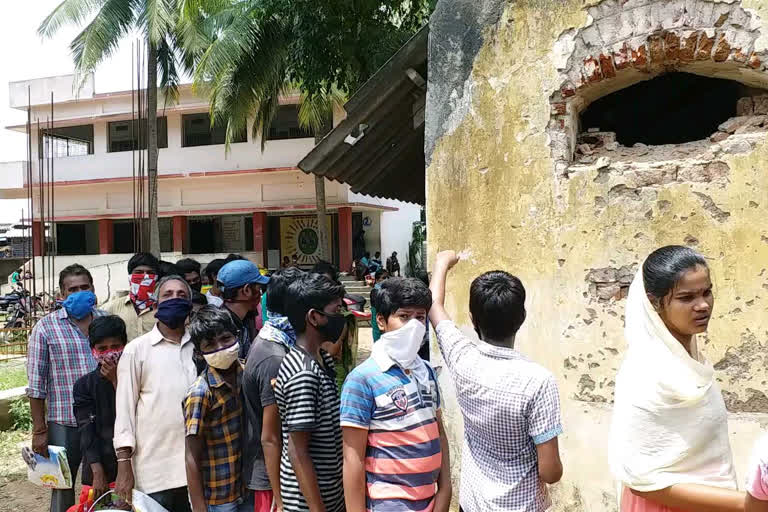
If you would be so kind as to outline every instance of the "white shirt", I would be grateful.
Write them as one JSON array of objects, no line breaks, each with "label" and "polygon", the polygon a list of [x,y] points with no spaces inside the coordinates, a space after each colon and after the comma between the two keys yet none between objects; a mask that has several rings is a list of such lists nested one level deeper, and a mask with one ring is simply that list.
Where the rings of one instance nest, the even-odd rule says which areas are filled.
[{"label": "white shirt", "polygon": [[185,429],[182,402],[188,389],[196,379],[196,370],[192,355],[194,346],[186,332],[180,344],[165,339],[156,326],[150,332],[135,339],[127,345],[118,365],[118,385],[116,391],[116,417],[113,440],[115,448],[129,447],[134,450],[132,461],[136,489],[146,494],[187,486],[185,466]]}]

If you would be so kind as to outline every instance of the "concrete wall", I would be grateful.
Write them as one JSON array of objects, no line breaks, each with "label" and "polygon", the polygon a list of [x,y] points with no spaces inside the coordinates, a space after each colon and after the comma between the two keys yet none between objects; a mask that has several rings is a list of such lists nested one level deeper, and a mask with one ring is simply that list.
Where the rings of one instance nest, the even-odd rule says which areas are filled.
[{"label": "concrete wall", "polygon": [[[518,348],[551,370],[559,380],[565,431],[561,445],[566,467],[564,481],[555,487],[555,511],[615,511],[616,490],[608,472],[606,444],[615,375],[624,352],[623,321],[626,287],[637,267],[654,248],[672,243],[693,245],[709,258],[716,292],[716,312],[703,345],[706,356],[713,362],[727,402],[736,465],[742,476],[751,446],[768,419],[763,348],[768,340],[768,231],[763,220],[768,216],[767,135],[763,129],[733,135],[717,143],[706,140],[673,147],[623,148],[574,158],[574,147],[580,140],[578,114],[595,99],[671,69],[736,80],[752,87],[766,88],[768,4],[754,0],[726,3],[697,0],[650,1],[504,0],[441,0],[431,21],[426,129],[428,246],[431,260],[440,249],[468,250],[471,256],[454,270],[448,288],[448,310],[461,325],[468,327],[468,283],[481,272],[501,267],[520,276],[529,292],[527,321],[519,336]],[[458,475],[461,422],[451,384],[442,373],[447,418],[453,443],[454,475]]]}]

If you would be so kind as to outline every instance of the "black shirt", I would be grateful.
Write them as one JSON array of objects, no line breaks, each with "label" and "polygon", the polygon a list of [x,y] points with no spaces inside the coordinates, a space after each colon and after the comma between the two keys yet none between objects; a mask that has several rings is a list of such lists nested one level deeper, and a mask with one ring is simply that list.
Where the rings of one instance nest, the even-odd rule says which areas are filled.
[{"label": "black shirt", "polygon": [[289,349],[282,344],[257,337],[253,343],[246,362],[242,388],[244,399],[245,425],[245,436],[243,466],[244,481],[249,490],[269,490],[271,487],[266,469],[261,439],[263,424],[263,408],[276,403],[274,394],[273,383],[277,376],[282,361]]},{"label": "black shirt", "polygon": [[224,307],[229,313],[239,331],[237,339],[239,346],[238,358],[242,360],[246,360],[249,353],[252,341],[258,333],[258,331],[255,326],[254,313],[250,312],[242,319],[225,305]]},{"label": "black shirt", "polygon": [[80,435],[80,441],[83,464],[82,481],[83,485],[92,485],[93,476],[90,465],[94,463],[102,463],[108,483],[115,481],[117,474],[117,462],[113,444],[115,416],[115,389],[111,382],[101,376],[98,366],[95,370],[79,378],[73,386],[73,407]]}]

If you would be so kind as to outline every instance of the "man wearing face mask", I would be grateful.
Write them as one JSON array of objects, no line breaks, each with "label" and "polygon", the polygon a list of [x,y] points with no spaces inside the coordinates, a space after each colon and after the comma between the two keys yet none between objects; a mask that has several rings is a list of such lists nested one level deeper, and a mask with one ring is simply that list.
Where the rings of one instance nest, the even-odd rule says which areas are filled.
[{"label": "man wearing face mask", "polygon": [[137,253],[131,257],[127,265],[129,277],[129,292],[120,292],[102,307],[107,313],[119,316],[125,322],[128,339],[130,341],[151,331],[155,324],[155,309],[156,301],[155,290],[159,275],[159,262],[155,256],[150,253]]},{"label": "man wearing face mask", "polygon": [[269,278],[261,274],[258,267],[249,260],[240,259],[231,261],[223,266],[217,275],[217,283],[224,300],[224,308],[229,311],[238,330],[239,356],[242,361],[246,359],[253,340],[258,333],[256,319],[264,287],[269,283]]},{"label": "man wearing face mask", "polygon": [[278,407],[283,432],[280,485],[284,512],[339,512],[344,510],[344,491],[342,481],[342,445],[339,412],[339,399],[333,358],[320,347],[324,341],[339,339],[346,324],[342,306],[344,287],[320,274],[306,274],[289,285],[286,301],[286,314],[297,335],[296,342],[282,361],[275,384],[275,397]]},{"label": "man wearing face mask", "polygon": [[186,330],[186,321],[192,308],[190,287],[182,277],[175,275],[162,278],[156,288],[157,299],[156,324],[150,332],[130,342],[124,351],[118,366],[118,386],[116,398],[116,417],[114,437],[118,466],[116,492],[130,503],[133,488],[147,494],[170,512],[189,512],[184,456],[184,416],[180,406],[189,387],[196,379],[196,369],[193,359],[193,345]]},{"label": "man wearing face mask", "polygon": [[370,357],[350,373],[342,389],[341,404],[341,423],[343,432],[344,482],[347,512],[382,511],[425,511],[448,512],[452,494],[448,443],[443,426],[440,405],[440,395],[435,372],[418,354],[426,329],[427,314],[433,302],[429,289],[419,279],[391,278],[382,282],[375,295],[376,321],[382,334],[373,347]]},{"label": "man wearing face mask", "polygon": [[[74,264],[63,269],[59,276],[60,293],[64,300],[61,308],[43,317],[34,327],[29,338],[27,366],[28,382],[27,394],[29,398],[33,425],[32,449],[35,453],[48,457],[48,445],[62,446],[66,448],[71,473],[74,481],[81,461],[80,436],[73,410],[73,386],[79,378],[95,369],[97,364],[92,354],[87,334],[93,318],[103,316],[104,312],[95,308],[96,299],[91,274],[82,265]],[[64,512],[74,504],[74,491],[68,490],[52,490],[50,512]]]}]

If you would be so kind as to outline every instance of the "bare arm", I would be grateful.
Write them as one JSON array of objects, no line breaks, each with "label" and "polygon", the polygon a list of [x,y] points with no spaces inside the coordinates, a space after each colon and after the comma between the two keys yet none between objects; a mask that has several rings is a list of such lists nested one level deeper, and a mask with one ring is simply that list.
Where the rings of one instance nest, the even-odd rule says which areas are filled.
[{"label": "bare arm", "polygon": [[688,510],[699,512],[743,512],[745,504],[744,492],[696,484],[677,484],[667,488],[655,491],[643,492],[632,490],[633,494],[675,509]]},{"label": "bare arm", "polygon": [[748,492],[745,494],[744,511],[747,512],[768,512],[768,501],[763,501],[756,498]]},{"label": "bare arm", "polygon": [[450,450],[442,419],[442,414],[439,409],[437,412],[437,420],[440,438],[440,442],[442,458],[440,473],[438,479],[438,490],[435,497],[434,512],[448,512],[450,506],[452,495],[452,484],[450,470],[451,465],[450,460]]},{"label": "bare arm", "polygon": [[49,355],[47,343],[41,321],[33,329],[29,338],[28,349],[27,369],[28,383],[27,394],[29,398],[33,429],[32,448],[34,452],[47,458],[49,456],[45,402],[48,390]]},{"label": "bare arm", "polygon": [[272,404],[263,408],[263,423],[261,436],[261,440],[267,473],[273,493],[277,512],[281,512],[283,508],[281,493],[280,478],[280,463],[282,448],[281,423],[277,404]]},{"label": "bare arm", "polygon": [[366,512],[366,498],[365,457],[367,445],[368,429],[345,426],[342,427],[343,435],[343,481],[345,493],[346,512]]},{"label": "bare arm", "polygon": [[299,485],[301,491],[304,496],[310,512],[325,512],[325,506],[322,500],[316,473],[313,462],[309,453],[309,445],[311,432],[301,431],[296,432],[291,432],[289,437],[288,452],[290,460],[295,472]]},{"label": "bare arm", "polygon": [[205,499],[203,481],[201,469],[201,461],[203,456],[204,446],[204,439],[199,435],[187,435],[185,439],[185,462],[188,490],[193,512],[207,512],[207,505]]},{"label": "bare arm", "polygon": [[556,483],[561,479],[563,472],[563,468],[559,453],[558,438],[554,438],[546,442],[536,446],[538,462],[538,473],[541,480],[548,484],[552,484]]},{"label": "bare arm", "polygon": [[444,320],[451,320],[445,309],[445,288],[448,271],[459,261],[455,251],[443,251],[437,255],[430,283],[430,288],[432,295],[433,302],[429,314],[430,323],[435,327]]},{"label": "bare arm", "polygon": [[48,451],[47,424],[45,417],[45,399],[33,398],[29,398],[31,414],[33,425],[33,429],[32,448],[34,452],[47,458],[49,455]]}]

